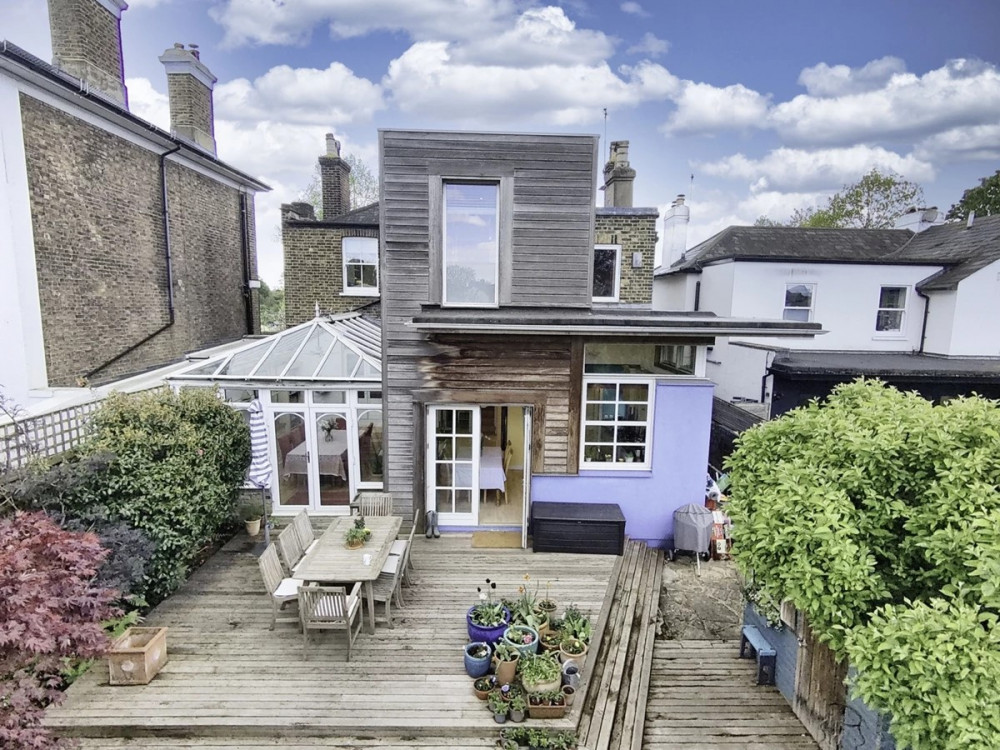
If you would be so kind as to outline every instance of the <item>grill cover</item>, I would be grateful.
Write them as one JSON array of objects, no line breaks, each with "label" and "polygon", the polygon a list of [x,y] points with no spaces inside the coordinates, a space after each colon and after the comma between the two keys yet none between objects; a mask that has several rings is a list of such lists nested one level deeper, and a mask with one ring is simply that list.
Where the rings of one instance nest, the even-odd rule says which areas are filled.
[{"label": "grill cover", "polygon": [[702,505],[691,503],[675,510],[673,515],[674,523],[674,549],[700,553],[709,553],[713,521],[713,513]]}]

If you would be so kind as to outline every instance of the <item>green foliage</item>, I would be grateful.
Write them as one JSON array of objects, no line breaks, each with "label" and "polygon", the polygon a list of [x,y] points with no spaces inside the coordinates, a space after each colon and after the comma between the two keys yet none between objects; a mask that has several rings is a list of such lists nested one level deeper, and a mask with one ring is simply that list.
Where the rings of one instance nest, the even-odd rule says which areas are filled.
[{"label": "green foliage", "polygon": [[[906,395],[877,381],[858,381],[838,387],[825,403],[816,402],[743,433],[728,464],[733,486],[727,510],[733,519],[736,561],[758,594],[773,604],[788,598],[807,615],[815,632],[843,659],[849,655],[861,672],[858,689],[868,703],[893,714],[896,738],[922,737],[913,747],[960,747],[943,743],[929,704],[941,712],[953,678],[949,672],[918,662],[901,671],[897,663],[909,658],[903,647],[928,651],[927,662],[961,664],[971,660],[996,682],[1000,675],[976,654],[1000,636],[996,624],[1000,604],[1000,403],[972,397],[936,406],[912,393]],[[971,616],[976,637],[944,632],[946,615],[955,615],[954,629]],[[955,731],[984,732],[994,719],[986,715],[983,722],[962,723]],[[950,643],[947,651],[930,655],[937,640]],[[892,694],[881,690],[879,680],[895,680]]]},{"label": "green foliage", "polygon": [[994,175],[982,179],[979,186],[964,191],[961,200],[956,204],[952,205],[945,218],[963,220],[967,219],[969,213],[974,211],[977,216],[986,216],[1000,213],[1000,169]]},{"label": "green foliage", "polygon": [[234,500],[250,460],[249,434],[243,419],[208,390],[189,389],[177,394],[164,390],[134,395],[115,394],[108,398],[94,417],[95,434],[82,451],[91,454],[113,453],[116,458],[100,485],[76,499],[85,505],[100,504],[107,508],[109,515],[144,531],[156,546],[141,592],[152,605],[166,597],[184,580],[192,560],[231,515]]},{"label": "green foliage", "polygon": [[874,168],[856,182],[845,186],[827,200],[826,205],[794,210],[787,223],[773,220],[762,214],[755,222],[753,226],[783,226],[817,228],[891,228],[896,218],[910,208],[923,203],[923,192],[920,186],[904,179],[891,171],[883,172]]},{"label": "green foliage", "polygon": [[260,315],[262,332],[267,333],[279,332],[285,328],[285,302],[284,289],[279,287],[272,290],[265,282],[261,281],[261,286],[259,292]]},{"label": "green foliage", "polygon": [[996,746],[1000,731],[1000,704],[995,693],[1000,680],[1000,632],[994,615],[983,615],[978,608],[962,603],[935,598],[926,603],[917,602],[885,607],[875,612],[869,623],[848,636],[847,651],[858,671],[851,687],[866,703],[884,708],[892,714],[891,730],[900,747],[944,750]]},{"label": "green foliage", "polygon": [[[379,178],[377,172],[372,171],[364,160],[353,154],[344,156],[344,161],[352,168],[349,177],[349,185],[351,204],[352,209],[367,206],[379,200]],[[320,169],[318,162],[309,184],[296,199],[309,203],[313,206],[317,219],[323,220],[322,182]]]}]

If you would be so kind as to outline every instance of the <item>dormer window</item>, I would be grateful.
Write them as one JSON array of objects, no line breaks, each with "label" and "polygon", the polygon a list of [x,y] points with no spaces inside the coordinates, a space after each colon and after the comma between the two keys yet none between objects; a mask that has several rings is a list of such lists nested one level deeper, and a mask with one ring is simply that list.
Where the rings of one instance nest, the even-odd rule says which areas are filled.
[{"label": "dormer window", "polygon": [[596,245],[594,249],[592,299],[596,302],[615,302],[619,300],[621,245]]},{"label": "dormer window", "polygon": [[449,306],[494,307],[498,305],[499,273],[499,182],[448,181],[443,184],[443,287],[442,304]]}]

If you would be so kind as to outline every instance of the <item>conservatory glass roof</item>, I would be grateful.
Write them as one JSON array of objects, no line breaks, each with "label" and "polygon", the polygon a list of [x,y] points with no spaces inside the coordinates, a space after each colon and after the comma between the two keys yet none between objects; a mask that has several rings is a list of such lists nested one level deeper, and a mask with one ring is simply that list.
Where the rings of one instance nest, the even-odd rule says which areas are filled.
[{"label": "conservatory glass roof", "polygon": [[308,322],[246,345],[236,350],[196,364],[170,377],[171,381],[196,382],[236,382],[268,385],[299,382],[358,381],[381,381],[381,327],[357,312],[344,315],[318,317]]}]

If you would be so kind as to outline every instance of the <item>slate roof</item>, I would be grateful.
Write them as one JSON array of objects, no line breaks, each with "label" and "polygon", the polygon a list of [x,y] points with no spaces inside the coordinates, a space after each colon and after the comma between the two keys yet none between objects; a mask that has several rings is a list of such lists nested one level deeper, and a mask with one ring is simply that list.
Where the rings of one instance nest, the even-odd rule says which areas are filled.
[{"label": "slate roof", "polygon": [[976,217],[971,227],[967,227],[965,222],[950,223],[931,228],[914,236],[908,243],[894,254],[909,262],[943,264],[949,266],[917,285],[922,291],[931,291],[955,289],[959,282],[979,270],[1000,259],[1000,215]]},{"label": "slate roof", "polygon": [[342,226],[346,225],[353,226],[379,226],[379,201],[374,203],[355,209],[336,217],[330,221],[321,223],[328,223],[333,225]]},{"label": "slate roof", "polygon": [[986,380],[1000,383],[1000,358],[947,358],[915,353],[785,351],[776,354],[769,369],[775,373],[808,377],[812,376],[824,378],[863,375],[867,377],[932,377],[938,379]]}]

